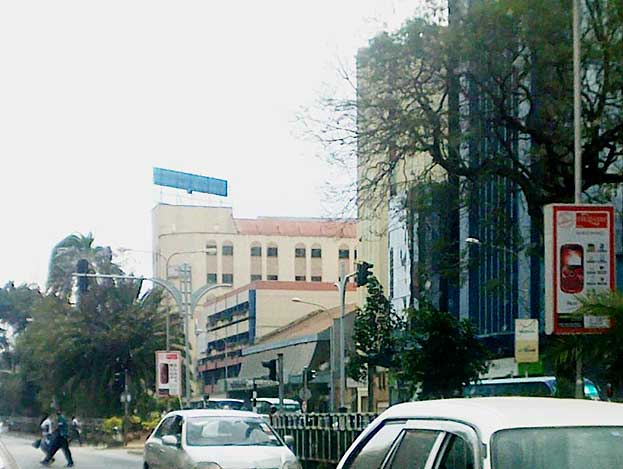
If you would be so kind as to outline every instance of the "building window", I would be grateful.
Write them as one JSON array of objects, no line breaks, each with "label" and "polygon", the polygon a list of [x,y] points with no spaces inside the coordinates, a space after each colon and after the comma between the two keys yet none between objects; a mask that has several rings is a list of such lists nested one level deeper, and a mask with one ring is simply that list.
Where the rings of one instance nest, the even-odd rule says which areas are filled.
[{"label": "building window", "polygon": [[275,281],[278,280],[278,275],[267,275],[267,280],[271,280]]},{"label": "building window", "polygon": [[217,274],[215,273],[209,273],[207,274],[206,283],[211,284],[216,284],[217,282]]},{"label": "building window", "polygon": [[314,282],[322,282],[322,277],[320,276],[311,276],[311,281]]},{"label": "building window", "polygon": [[267,257],[278,257],[278,248],[276,247],[268,247],[267,250]]},{"label": "building window", "polygon": [[295,251],[295,257],[298,258],[305,258],[306,256],[306,249],[304,248],[296,248]]},{"label": "building window", "polygon": [[261,246],[252,246],[250,252],[251,256],[254,257],[261,257],[262,253],[262,250]]},{"label": "building window", "polygon": [[296,277],[295,275],[295,281],[306,281],[306,276],[301,276],[297,275]]},{"label": "building window", "polygon": [[262,275],[260,274],[252,274],[251,277],[251,282],[256,281],[261,281],[262,279]]},{"label": "building window", "polygon": [[312,248],[311,251],[311,257],[314,258],[320,258],[322,257],[321,250],[320,248]]},{"label": "building window", "polygon": [[225,256],[233,256],[233,245],[223,245],[222,248],[222,255]]},{"label": "building window", "polygon": [[208,242],[206,245],[206,255],[211,256],[216,256],[217,254],[217,246],[216,242]]},{"label": "building window", "polygon": [[222,274],[222,282],[225,283],[229,284],[233,284],[233,274]]},{"label": "building window", "polygon": [[350,254],[349,249],[339,249],[339,259],[349,259]]},{"label": "building window", "polygon": [[354,259],[357,260],[357,251],[355,248],[354,253]]}]

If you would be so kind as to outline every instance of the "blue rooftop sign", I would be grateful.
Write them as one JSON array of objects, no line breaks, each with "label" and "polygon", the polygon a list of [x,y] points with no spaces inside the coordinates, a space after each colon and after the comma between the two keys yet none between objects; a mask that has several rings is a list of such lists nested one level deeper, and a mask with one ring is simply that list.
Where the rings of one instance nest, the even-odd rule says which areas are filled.
[{"label": "blue rooftop sign", "polygon": [[154,184],[162,186],[186,190],[188,193],[197,192],[212,194],[225,197],[228,195],[227,181],[225,180],[187,173],[155,167],[153,169],[153,180]]}]

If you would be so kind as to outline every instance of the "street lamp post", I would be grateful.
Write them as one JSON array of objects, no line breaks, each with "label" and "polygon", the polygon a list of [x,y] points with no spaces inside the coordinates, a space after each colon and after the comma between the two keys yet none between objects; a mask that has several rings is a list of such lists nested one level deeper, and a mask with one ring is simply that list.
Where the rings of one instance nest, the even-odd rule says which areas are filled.
[{"label": "street lamp post", "polygon": [[349,279],[357,275],[357,272],[352,272],[346,275],[343,275],[339,282],[336,282],[335,285],[338,289],[340,297],[340,322],[339,320],[340,328],[340,373],[340,410],[343,410],[345,403],[345,390],[346,386],[345,365],[345,332],[344,327],[345,305],[346,286]]},{"label": "street lamp post", "polygon": [[[330,365],[330,383],[329,390],[330,394],[329,399],[332,412],[335,406],[335,381],[334,377],[335,365],[335,358],[334,333],[334,329],[332,324],[329,328],[330,338],[329,342],[330,350],[330,359],[329,357]],[[328,308],[318,303],[303,300],[297,297],[291,299],[292,302],[306,304],[310,305],[315,306],[325,311],[328,311]]]},{"label": "street lamp post", "polygon": [[[158,257],[164,259],[165,269],[163,277],[168,282],[170,278],[169,273],[169,263],[172,258],[177,255],[186,254],[207,253],[212,252],[208,249],[184,251],[178,251],[171,253],[168,257],[157,251],[142,250],[127,248],[121,248],[117,250],[122,253],[129,252],[138,252],[151,253]],[[167,309],[166,316],[165,330],[166,342],[166,351],[170,351],[170,314]],[[154,277],[158,276],[158,271],[154,272]]]},{"label": "street lamp post", "polygon": [[228,288],[232,286],[231,284],[219,284],[205,285],[194,291],[190,296],[190,301],[185,302],[181,292],[171,281],[157,278],[137,277],[125,275],[72,273],[72,276],[77,277],[103,278],[118,279],[127,279],[143,281],[150,281],[165,288],[173,297],[175,301],[180,315],[184,318],[185,346],[185,363],[186,367],[185,384],[185,399],[187,404],[190,400],[190,367],[191,363],[189,353],[189,327],[188,322],[200,300],[209,292],[217,288]]}]

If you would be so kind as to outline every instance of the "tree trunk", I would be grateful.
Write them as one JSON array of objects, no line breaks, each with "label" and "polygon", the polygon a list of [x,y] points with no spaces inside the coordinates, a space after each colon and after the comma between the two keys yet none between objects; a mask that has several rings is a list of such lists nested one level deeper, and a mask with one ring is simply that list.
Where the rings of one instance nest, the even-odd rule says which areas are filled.
[{"label": "tree trunk", "polygon": [[374,393],[374,386],[375,372],[376,370],[374,365],[368,364],[367,375],[368,400],[367,411],[370,412],[375,412]]}]

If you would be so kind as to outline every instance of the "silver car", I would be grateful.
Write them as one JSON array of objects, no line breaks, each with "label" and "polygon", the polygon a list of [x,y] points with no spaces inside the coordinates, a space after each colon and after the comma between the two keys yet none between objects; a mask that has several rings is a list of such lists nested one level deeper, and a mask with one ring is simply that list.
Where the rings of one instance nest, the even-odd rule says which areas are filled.
[{"label": "silver car", "polygon": [[291,438],[283,441],[263,418],[257,414],[244,411],[198,409],[171,412],[164,417],[145,443],[144,452],[144,469],[301,469],[299,462],[286,443],[291,444]]}]

